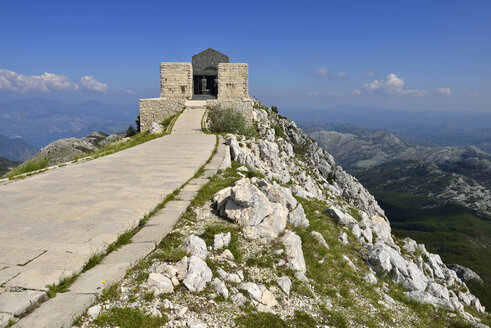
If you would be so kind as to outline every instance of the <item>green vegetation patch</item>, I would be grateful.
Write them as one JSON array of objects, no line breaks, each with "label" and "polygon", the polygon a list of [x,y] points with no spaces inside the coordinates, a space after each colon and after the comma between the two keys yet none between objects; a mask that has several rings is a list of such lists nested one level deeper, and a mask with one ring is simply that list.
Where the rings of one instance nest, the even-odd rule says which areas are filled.
[{"label": "green vegetation patch", "polygon": [[491,245],[491,218],[468,208],[455,204],[444,204],[435,199],[424,196],[389,192],[375,192],[374,195],[390,220],[393,232],[401,237],[411,237],[419,243],[424,243],[429,252],[440,254],[445,263],[457,263],[470,268],[478,273],[484,281],[484,285],[473,282],[468,284],[470,291],[477,296],[486,308],[491,308],[491,249],[485,245]]},{"label": "green vegetation patch", "polygon": [[152,316],[148,314],[145,314],[142,310],[133,308],[113,308],[108,311],[101,313],[94,323],[100,326],[107,327],[105,326],[113,327],[117,326],[121,328],[139,328],[143,327],[148,328],[158,328],[164,325],[168,322],[168,317],[164,314],[160,317]]},{"label": "green vegetation patch", "polygon": [[45,159],[39,159],[41,160],[36,160],[28,161],[15,168],[6,174],[6,176],[10,179],[14,178],[16,176],[23,174],[40,170],[47,168],[49,165],[49,160]]},{"label": "green vegetation patch", "polygon": [[231,108],[227,108],[217,105],[215,106],[210,106],[208,109],[208,121],[209,125],[208,128],[211,133],[229,133],[242,135],[247,136],[254,136],[258,133],[253,126],[249,123],[247,121],[246,117],[240,112]]}]

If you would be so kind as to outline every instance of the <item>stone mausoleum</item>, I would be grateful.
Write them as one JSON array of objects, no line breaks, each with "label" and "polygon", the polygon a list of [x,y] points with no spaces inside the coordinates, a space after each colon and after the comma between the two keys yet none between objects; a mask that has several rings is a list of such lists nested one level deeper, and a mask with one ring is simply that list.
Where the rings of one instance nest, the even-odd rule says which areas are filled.
[{"label": "stone mausoleum", "polygon": [[139,99],[140,115],[140,123],[141,131],[147,131],[153,122],[159,123],[168,117],[177,113],[185,107],[195,104],[210,106],[211,105],[219,105],[246,113],[250,111],[253,105],[253,101],[248,95],[248,65],[244,63],[230,63],[228,56],[210,48],[192,56],[192,63],[162,62],[160,66],[160,98]]}]

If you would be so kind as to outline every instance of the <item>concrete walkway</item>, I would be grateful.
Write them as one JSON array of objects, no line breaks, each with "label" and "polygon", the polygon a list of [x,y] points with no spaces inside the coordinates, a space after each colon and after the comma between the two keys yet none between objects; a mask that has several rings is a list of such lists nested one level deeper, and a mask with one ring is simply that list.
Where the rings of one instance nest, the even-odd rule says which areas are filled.
[{"label": "concrete walkway", "polygon": [[[117,153],[81,164],[61,168],[8,184],[0,187],[0,308],[0,315],[19,315],[19,307],[12,309],[12,298],[15,294],[5,292],[23,289],[34,290],[19,303],[32,302],[43,296],[48,284],[58,283],[63,277],[79,272],[91,255],[102,251],[122,233],[136,226],[140,220],[166,197],[169,193],[183,185],[211,155],[216,139],[214,135],[202,134],[200,126],[205,107],[189,108],[181,114],[174,127],[172,134]],[[149,238],[150,243],[141,250],[143,257],[154,248],[156,240]],[[89,289],[95,286],[84,286]]]}]

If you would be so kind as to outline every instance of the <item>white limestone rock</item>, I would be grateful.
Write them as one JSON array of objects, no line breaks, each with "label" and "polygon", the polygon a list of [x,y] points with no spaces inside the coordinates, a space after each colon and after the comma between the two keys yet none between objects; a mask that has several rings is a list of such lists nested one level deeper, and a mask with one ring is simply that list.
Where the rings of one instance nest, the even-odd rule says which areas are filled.
[{"label": "white limestone rock", "polygon": [[224,260],[234,261],[234,257],[230,250],[226,249],[220,254],[219,259]]},{"label": "white limestone rock", "polygon": [[375,275],[372,273],[367,273],[361,278],[368,283],[373,285],[377,283],[377,279]]},{"label": "white limestone rock", "polygon": [[214,279],[211,284],[214,289],[217,293],[221,295],[226,299],[229,297],[229,291],[226,286],[224,282],[218,278],[214,278]]},{"label": "white limestone rock", "polygon": [[91,307],[87,310],[87,314],[93,319],[96,319],[99,315],[102,309],[101,305],[95,305]]},{"label": "white limestone rock", "polygon": [[150,287],[156,287],[159,291],[159,293],[165,293],[163,294],[172,293],[174,290],[173,285],[171,280],[167,277],[161,274],[157,273],[150,273],[150,274],[147,279],[147,285]]},{"label": "white limestone rock", "polygon": [[342,244],[347,245],[349,241],[348,242],[348,237],[346,233],[344,232],[340,232],[339,236],[338,234],[338,239]]},{"label": "white limestone rock", "polygon": [[258,185],[261,191],[266,195],[270,202],[278,203],[286,207],[291,211],[296,207],[298,203],[296,199],[294,198],[290,189],[281,186],[275,182],[272,184],[267,183],[265,180],[258,180]]},{"label": "white limestone rock", "polygon": [[320,233],[316,231],[311,231],[311,233],[310,234],[323,246],[328,249],[329,249],[329,247],[327,243],[321,233]]},{"label": "white limestone rock", "polygon": [[294,227],[298,227],[307,228],[310,224],[308,219],[307,219],[303,208],[301,204],[298,204],[295,209],[292,210],[288,215],[288,222],[294,226]]},{"label": "white limestone rock", "polygon": [[286,295],[289,295],[290,293],[292,283],[290,278],[286,276],[284,276],[276,279],[277,284]]},{"label": "white limestone rock", "polygon": [[263,293],[260,288],[256,283],[250,282],[244,282],[238,287],[241,289],[247,291],[252,298],[260,303],[262,296]]},{"label": "white limestone rock", "polygon": [[327,210],[328,214],[330,214],[337,223],[343,226],[346,226],[351,227],[358,223],[357,222],[352,216],[348,214],[343,212],[337,208],[333,206]]},{"label": "white limestone rock", "polygon": [[231,240],[231,233],[229,232],[225,233],[216,234],[214,237],[214,249],[217,250],[218,250],[224,247],[228,247],[229,244]]},{"label": "white limestone rock", "polygon": [[211,281],[213,275],[212,272],[204,260],[199,257],[195,256],[190,256],[188,263],[187,274],[182,283],[192,292],[200,292],[205,288],[207,283]]},{"label": "white limestone rock", "polygon": [[265,195],[255,186],[250,183],[248,179],[242,179],[237,182],[235,186],[231,190],[231,195],[225,206],[225,213],[229,219],[236,221],[241,226],[252,226],[257,225],[263,221],[265,217],[271,214],[273,210],[269,201]]},{"label": "white limestone rock", "polygon": [[300,237],[291,231],[287,230],[284,236],[279,240],[284,244],[286,253],[288,258],[288,265],[292,270],[301,272],[301,273],[305,274],[306,270],[306,266],[302,248],[302,242]]},{"label": "white limestone rock", "polygon": [[151,125],[150,129],[149,127],[149,133],[152,134],[159,134],[163,132],[163,126],[157,123],[158,122],[153,122]]},{"label": "white limestone rock", "polygon": [[207,255],[208,255],[207,248],[205,241],[199,237],[194,235],[189,235],[185,240],[182,246],[190,255],[195,256],[196,256],[202,259],[206,259]]},{"label": "white limestone rock", "polygon": [[415,300],[416,301],[422,303],[430,304],[434,306],[440,307],[447,308],[451,309],[451,306],[448,301],[445,300],[440,298],[435,297],[428,293],[424,291],[412,291],[410,292],[405,292],[404,294],[408,297]]},{"label": "white limestone rock", "polygon": [[347,264],[347,265],[355,271],[356,271],[356,267],[349,257],[345,255],[343,255],[343,259]]}]

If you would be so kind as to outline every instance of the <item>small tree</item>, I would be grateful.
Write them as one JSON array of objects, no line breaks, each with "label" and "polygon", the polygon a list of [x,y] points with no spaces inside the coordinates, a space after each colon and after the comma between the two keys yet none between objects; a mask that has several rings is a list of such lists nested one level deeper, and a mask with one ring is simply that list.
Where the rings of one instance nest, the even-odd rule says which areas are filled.
[{"label": "small tree", "polygon": [[136,135],[137,133],[137,132],[133,126],[131,125],[130,124],[126,132],[126,137],[130,137]]},{"label": "small tree", "polygon": [[271,106],[271,109],[274,113],[278,113],[278,109],[277,106]]},{"label": "small tree", "polygon": [[136,121],[135,119],[136,125],[136,133],[140,133],[141,132],[140,123],[140,115],[138,115]]}]

